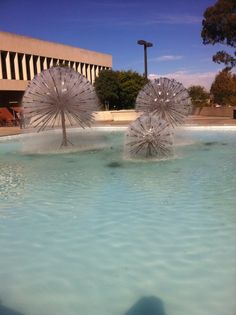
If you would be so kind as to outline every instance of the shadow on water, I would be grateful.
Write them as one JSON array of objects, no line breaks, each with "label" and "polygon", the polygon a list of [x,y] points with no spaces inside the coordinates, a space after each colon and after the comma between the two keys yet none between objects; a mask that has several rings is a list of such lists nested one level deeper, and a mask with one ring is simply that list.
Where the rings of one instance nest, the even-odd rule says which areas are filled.
[{"label": "shadow on water", "polygon": [[224,142],[211,141],[213,142],[204,142],[203,145],[207,146],[220,145],[224,146],[228,144]]},{"label": "shadow on water", "polygon": [[138,300],[124,315],[167,315],[164,309],[164,306],[162,301],[160,298],[153,296],[149,296],[151,297],[143,297]]},{"label": "shadow on water", "polygon": [[107,164],[107,167],[113,168],[117,168],[122,167],[122,164],[118,162],[114,161],[115,162],[111,162]]},{"label": "shadow on water", "polygon": [[[167,315],[164,309],[163,301],[159,298],[154,296],[149,296],[151,297],[143,297],[141,298],[126,312],[122,315]],[[27,315],[22,313],[3,305],[0,300],[0,315]]]},{"label": "shadow on water", "polygon": [[12,309],[1,304],[0,305],[0,315],[27,315],[25,314],[24,314],[15,310]]}]

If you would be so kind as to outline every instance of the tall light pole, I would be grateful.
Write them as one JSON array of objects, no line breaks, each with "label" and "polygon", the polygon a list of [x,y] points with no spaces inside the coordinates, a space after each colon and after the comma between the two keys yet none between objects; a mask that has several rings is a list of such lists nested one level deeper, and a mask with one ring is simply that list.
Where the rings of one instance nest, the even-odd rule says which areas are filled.
[{"label": "tall light pole", "polygon": [[137,44],[145,46],[144,47],[144,76],[146,79],[148,74],[147,67],[147,48],[152,47],[153,47],[153,44],[150,42],[148,42],[144,40],[139,40],[138,39]]}]

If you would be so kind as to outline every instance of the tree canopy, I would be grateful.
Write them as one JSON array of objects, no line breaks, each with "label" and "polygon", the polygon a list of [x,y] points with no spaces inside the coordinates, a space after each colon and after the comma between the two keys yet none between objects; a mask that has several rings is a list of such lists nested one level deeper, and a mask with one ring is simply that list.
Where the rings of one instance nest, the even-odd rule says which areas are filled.
[{"label": "tree canopy", "polygon": [[95,89],[101,103],[105,108],[109,107],[111,109],[127,109],[134,108],[137,95],[140,90],[147,82],[145,78],[136,72],[130,70],[128,71],[124,71],[102,70],[95,81]]},{"label": "tree canopy", "polygon": [[130,108],[134,108],[135,104],[135,101],[140,90],[147,82],[147,80],[142,76],[136,72],[130,70],[128,71],[119,71],[118,73],[118,77],[120,89],[119,101],[123,108],[129,109]]},{"label": "tree canopy", "polygon": [[229,71],[225,70],[224,70],[220,72],[219,72],[215,78],[215,79],[211,87],[211,93],[213,96],[214,103],[215,102],[221,105],[227,105],[236,106],[236,75]]},{"label": "tree canopy", "polygon": [[[229,46],[227,47],[236,48],[236,0],[219,0],[212,6],[207,8],[204,13],[204,18],[202,22],[202,30],[201,35],[204,44],[211,44],[213,45],[218,43],[221,44]],[[223,50],[217,52],[213,57],[213,61],[217,63],[224,63],[229,70],[236,65],[236,51],[234,50],[232,55],[227,52]]]},{"label": "tree canopy", "polygon": [[206,91],[204,87],[197,85],[195,86],[190,86],[188,89],[189,94],[191,98],[193,106],[196,107],[200,107],[207,106],[210,98],[210,94]]},{"label": "tree canopy", "polygon": [[118,105],[119,101],[119,84],[118,77],[117,73],[111,70],[104,70],[100,72],[99,77],[96,78],[94,86],[99,99],[101,104],[105,107],[108,105],[109,107],[114,108]]}]

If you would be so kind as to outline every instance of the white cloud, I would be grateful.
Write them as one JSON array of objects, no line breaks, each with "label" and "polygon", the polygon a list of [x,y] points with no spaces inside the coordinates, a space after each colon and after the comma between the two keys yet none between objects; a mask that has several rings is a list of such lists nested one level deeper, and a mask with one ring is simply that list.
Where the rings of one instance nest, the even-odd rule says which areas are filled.
[{"label": "white cloud", "polygon": [[197,16],[185,14],[173,15],[169,14],[159,14],[161,15],[157,15],[156,19],[147,21],[147,24],[174,24],[172,25],[181,24],[200,24],[202,20],[202,18],[201,16]]},{"label": "white cloud", "polygon": [[149,76],[150,79],[154,79],[160,77],[166,77],[171,79],[175,79],[175,80],[180,82],[187,88],[192,85],[199,85],[203,86],[208,90],[210,89],[211,85],[214,80],[217,73],[218,72],[199,72],[179,71],[175,71],[177,72],[162,74],[163,75],[151,74]]},{"label": "white cloud", "polygon": [[155,58],[151,59],[151,61],[159,61],[157,62],[168,61],[179,60],[183,58],[183,56],[177,55],[165,55]]},{"label": "white cloud", "polygon": [[[72,22],[81,24],[85,27],[92,26],[96,25],[96,27],[102,26],[106,26],[110,25],[118,27],[131,27],[135,28],[138,26],[146,27],[150,27],[161,24],[166,25],[164,24],[177,25],[186,25],[186,24],[190,25],[201,24],[202,18],[203,17],[183,14],[174,15],[158,14],[155,19],[147,18],[139,19],[130,17],[128,18],[124,17],[108,16],[104,19],[105,18],[100,16],[93,18],[83,17],[71,18],[66,18],[62,21],[68,22]],[[112,8],[117,10],[127,7],[127,2],[122,3],[118,2]],[[104,2],[102,6],[113,6],[113,2]],[[95,3],[99,3],[100,7],[100,1]],[[130,6],[132,7],[132,3]]]}]

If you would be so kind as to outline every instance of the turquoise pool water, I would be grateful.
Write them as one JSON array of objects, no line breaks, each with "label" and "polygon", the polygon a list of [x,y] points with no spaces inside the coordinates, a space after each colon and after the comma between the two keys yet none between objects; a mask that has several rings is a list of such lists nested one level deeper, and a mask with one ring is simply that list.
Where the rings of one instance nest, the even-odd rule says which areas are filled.
[{"label": "turquoise pool water", "polygon": [[[124,315],[141,297],[150,296],[161,298],[167,315],[234,315],[236,311],[236,162],[236,130],[184,129],[179,131],[175,158],[158,162],[132,162],[123,158],[123,131],[100,131],[98,137],[92,138],[92,150],[62,154],[37,154],[26,150],[19,137],[8,140],[0,139],[0,299],[3,307],[28,315]],[[31,145],[35,144],[35,140],[31,139]],[[149,315],[159,315],[157,311]]]}]

